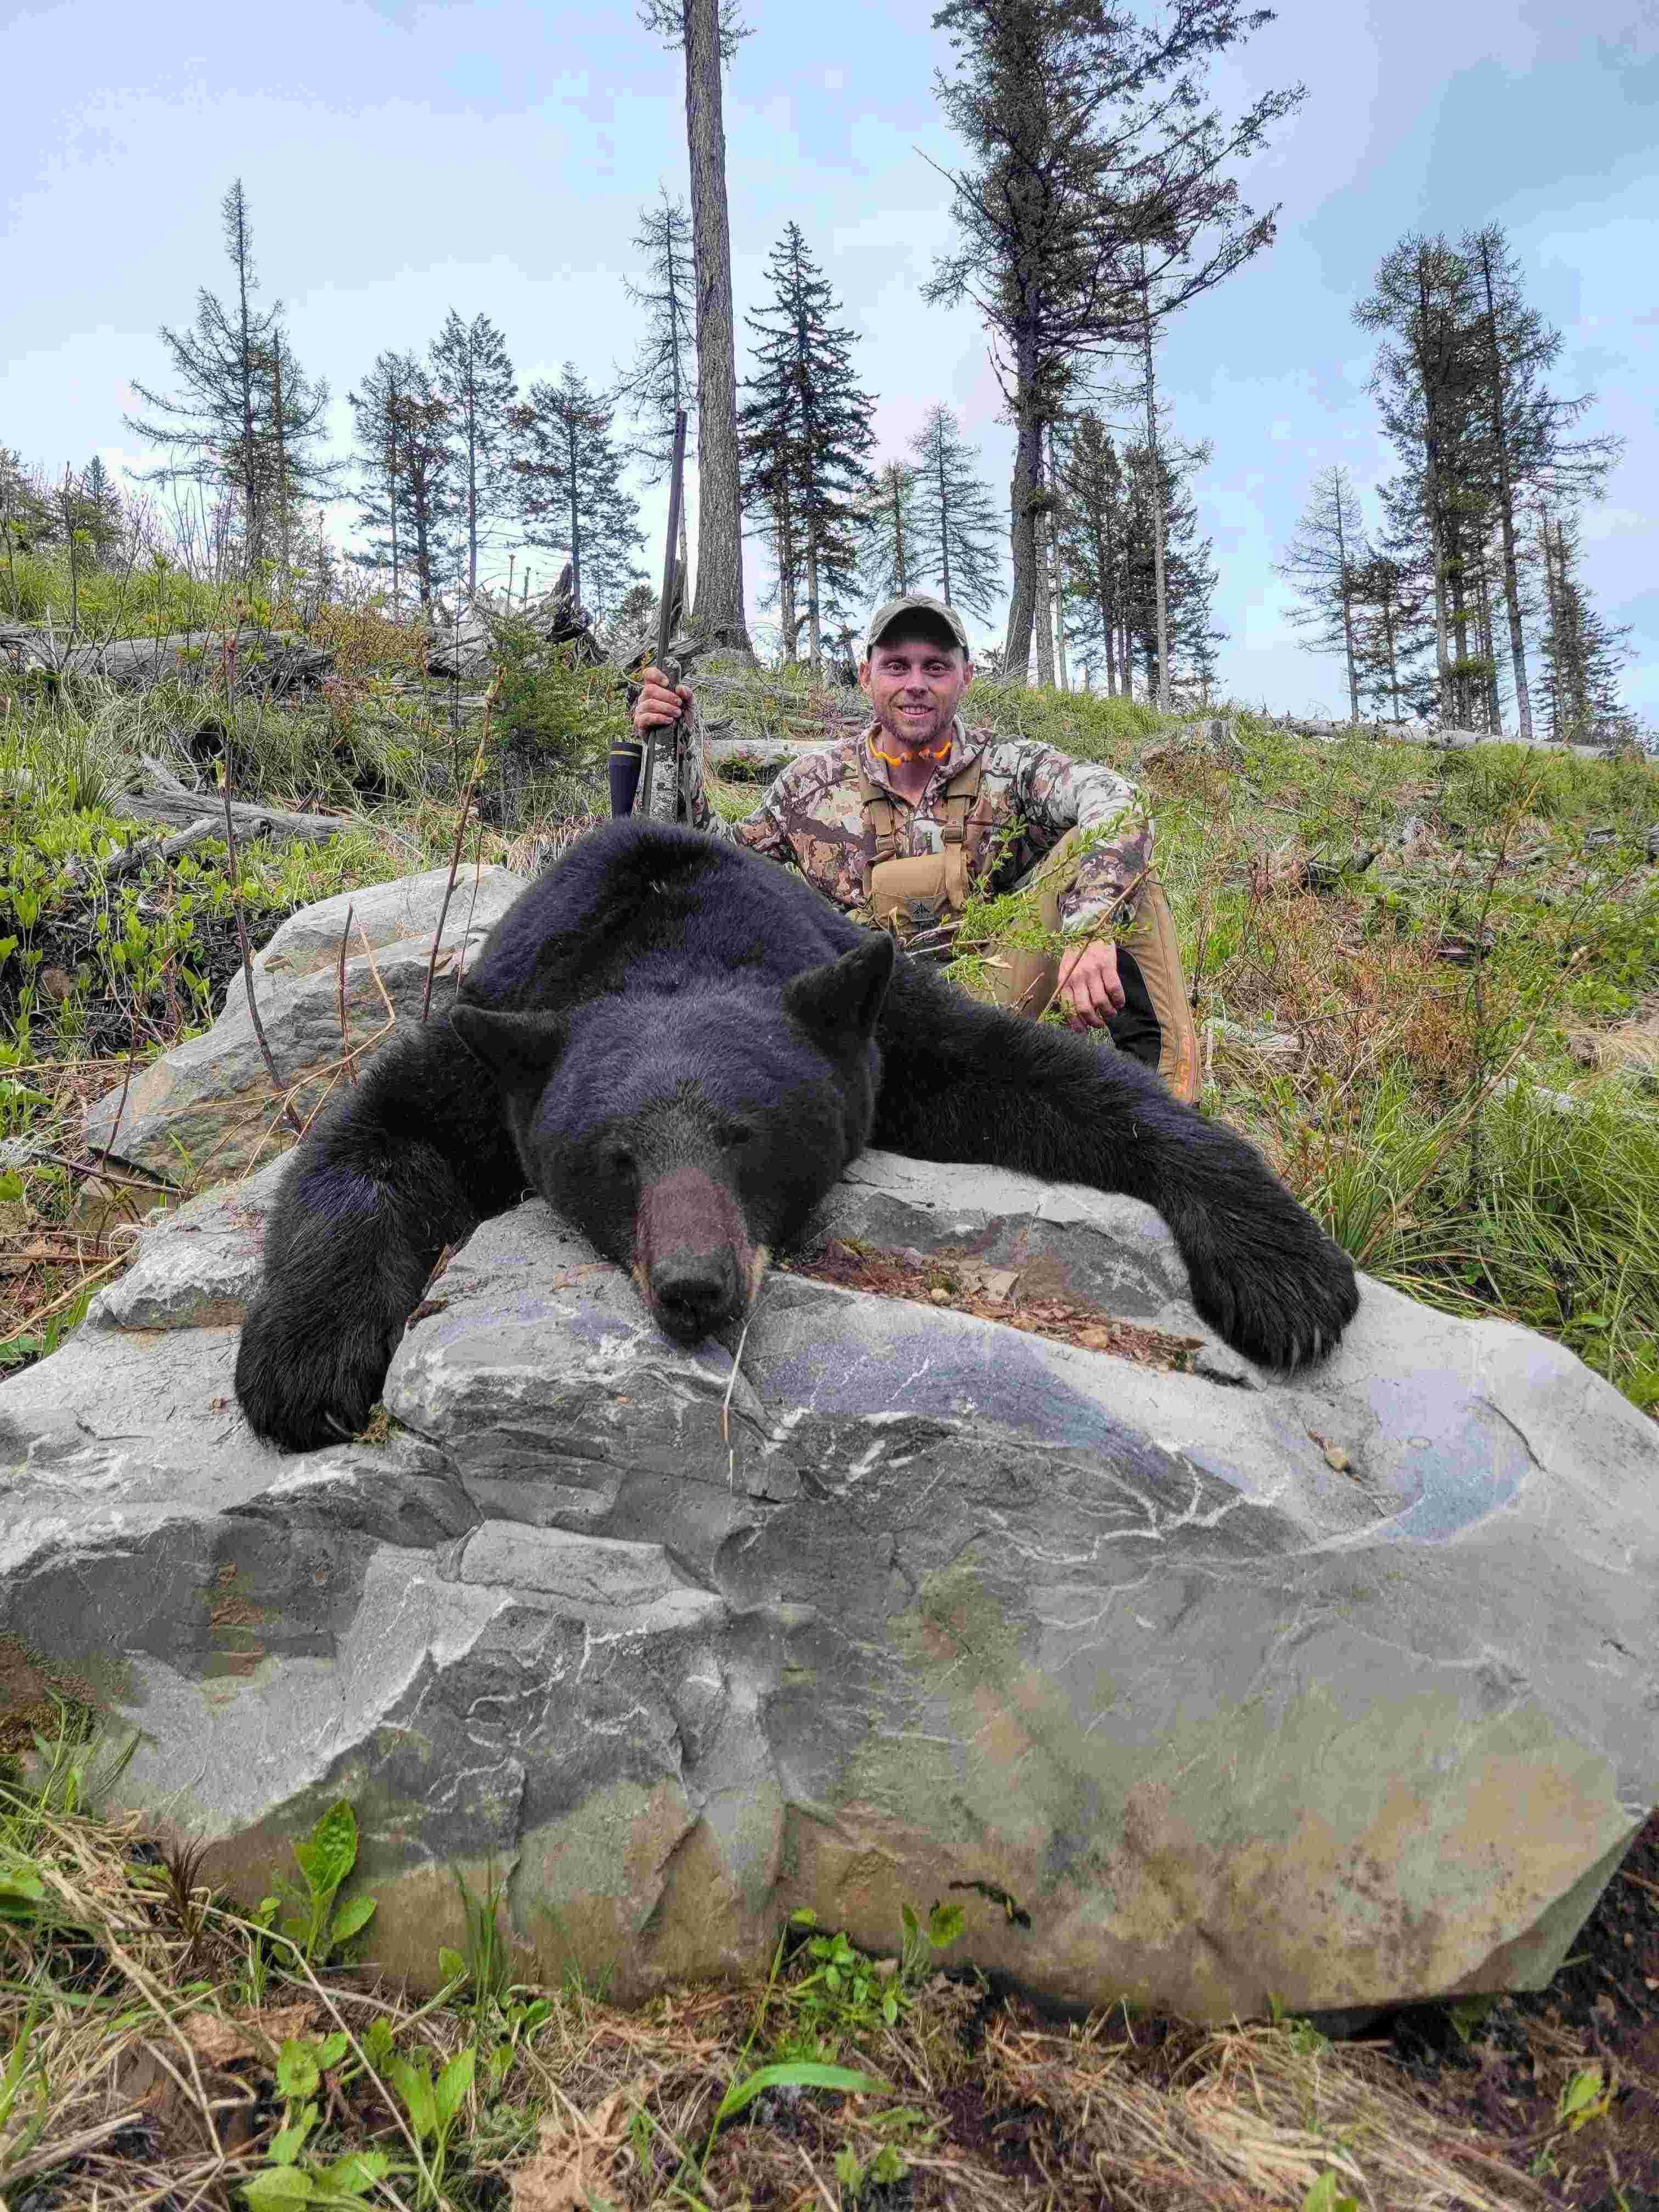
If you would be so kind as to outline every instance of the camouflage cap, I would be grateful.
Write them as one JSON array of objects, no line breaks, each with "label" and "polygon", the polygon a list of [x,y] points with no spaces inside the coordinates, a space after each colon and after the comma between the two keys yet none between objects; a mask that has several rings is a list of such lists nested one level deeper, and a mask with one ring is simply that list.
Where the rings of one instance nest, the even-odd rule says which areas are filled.
[{"label": "camouflage cap", "polygon": [[909,593],[888,600],[874,612],[868,625],[865,646],[865,657],[900,617],[912,614],[926,616],[946,627],[966,654],[971,653],[965,626],[955,610],[941,599],[924,593]]}]

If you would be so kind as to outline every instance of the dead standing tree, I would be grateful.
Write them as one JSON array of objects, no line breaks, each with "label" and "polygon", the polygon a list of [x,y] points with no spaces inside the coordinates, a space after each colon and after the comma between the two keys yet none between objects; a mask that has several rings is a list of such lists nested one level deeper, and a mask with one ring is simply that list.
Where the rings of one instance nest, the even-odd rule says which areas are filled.
[{"label": "dead standing tree", "polygon": [[[660,204],[643,207],[633,245],[645,257],[646,279],[641,285],[624,278],[624,295],[643,317],[643,326],[632,366],[619,377],[617,397],[626,404],[644,434],[637,457],[648,465],[645,481],[654,484],[672,472],[678,417],[695,423],[696,372],[694,343],[696,307],[690,222],[683,201],[670,197],[665,185],[661,188]],[[678,559],[680,592],[689,596],[690,573],[684,499],[679,504]]]},{"label": "dead standing tree", "polygon": [[1303,641],[1309,651],[1345,653],[1351,721],[1358,724],[1360,714],[1354,614],[1371,555],[1365,543],[1363,516],[1350,472],[1334,464],[1314,477],[1308,502],[1283,560],[1274,564],[1276,573],[1291,583],[1303,605],[1290,616],[1292,623],[1310,634]]},{"label": "dead standing tree", "polygon": [[742,507],[738,429],[735,339],[722,106],[721,64],[747,33],[730,0],[644,0],[641,20],[685,57],[686,106],[696,307],[699,526],[696,592],[690,626],[702,638],[749,654],[742,573]]}]

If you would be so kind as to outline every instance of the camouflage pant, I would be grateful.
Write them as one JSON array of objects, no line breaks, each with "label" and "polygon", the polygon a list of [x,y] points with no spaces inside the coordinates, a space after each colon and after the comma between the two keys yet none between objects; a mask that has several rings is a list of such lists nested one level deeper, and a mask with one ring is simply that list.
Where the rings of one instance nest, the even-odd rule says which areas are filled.
[{"label": "camouflage pant", "polygon": [[[1150,870],[1143,880],[1134,921],[1117,942],[1119,975],[1126,994],[1126,1007],[1106,1024],[1113,1046],[1155,1067],[1176,1095],[1192,1103],[1199,1093],[1199,1054],[1174,925],[1161,884]],[[971,995],[1038,1019],[1055,1000],[1062,951],[998,944],[987,945],[959,979]],[[1073,830],[1015,884],[1014,890],[1036,892],[1038,921],[1050,941],[1060,933],[1059,900],[1074,866],[1078,833]]]}]

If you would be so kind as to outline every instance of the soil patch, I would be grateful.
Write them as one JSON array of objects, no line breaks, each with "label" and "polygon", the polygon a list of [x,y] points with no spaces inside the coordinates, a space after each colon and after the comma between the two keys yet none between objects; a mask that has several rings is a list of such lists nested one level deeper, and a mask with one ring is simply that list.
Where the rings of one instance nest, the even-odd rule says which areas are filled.
[{"label": "soil patch", "polygon": [[812,1255],[779,1264],[790,1272],[843,1287],[967,1313],[1094,1352],[1103,1352],[1160,1370],[1190,1372],[1203,1340],[1102,1315],[1098,1310],[1042,1296],[1021,1297],[1019,1271],[990,1267],[964,1253],[878,1252],[850,1240],[836,1239]]}]

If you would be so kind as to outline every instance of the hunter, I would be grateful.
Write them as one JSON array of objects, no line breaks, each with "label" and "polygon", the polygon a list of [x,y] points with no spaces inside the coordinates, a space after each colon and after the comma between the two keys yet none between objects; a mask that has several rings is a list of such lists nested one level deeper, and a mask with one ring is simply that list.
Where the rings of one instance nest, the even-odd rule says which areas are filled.
[{"label": "hunter", "polygon": [[[1151,864],[1153,831],[1132,787],[1106,766],[1078,763],[1051,745],[966,728],[958,711],[975,675],[962,618],[942,599],[914,592],[889,601],[872,617],[858,678],[873,717],[863,732],[788,763],[748,817],[729,823],[714,814],[702,783],[700,746],[692,747],[690,823],[796,868],[839,907],[885,929],[918,954],[947,955],[966,900],[1035,888],[1046,946],[975,945],[967,985],[975,994],[1036,1018],[1055,1003],[1072,1028],[1104,1029],[1115,1046],[1157,1069],[1170,1089],[1189,1103],[1199,1095],[1196,1042],[1170,911]],[[632,721],[641,738],[693,709],[693,692],[652,666],[643,672]]]}]

